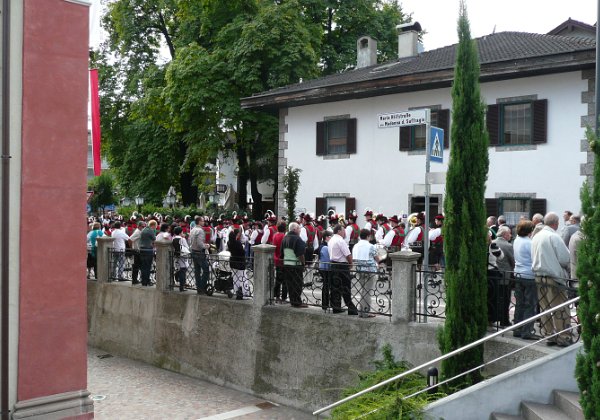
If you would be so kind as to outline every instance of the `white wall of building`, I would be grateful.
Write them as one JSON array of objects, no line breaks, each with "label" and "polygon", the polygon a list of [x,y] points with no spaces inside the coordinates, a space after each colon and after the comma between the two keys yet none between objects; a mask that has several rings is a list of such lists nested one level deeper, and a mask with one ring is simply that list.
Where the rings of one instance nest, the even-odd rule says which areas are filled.
[{"label": "white wall of building", "polygon": [[[361,213],[366,206],[391,215],[409,210],[409,195],[413,194],[414,184],[424,184],[425,170],[425,153],[399,151],[399,128],[379,129],[377,122],[378,114],[401,111],[416,107],[441,105],[441,108],[452,109],[450,88],[435,90],[398,94],[290,108],[285,121],[288,127],[285,137],[288,143],[285,153],[287,165],[302,169],[297,206],[306,208],[311,212],[315,210],[315,198],[331,194],[346,194],[356,198],[356,208]],[[536,95],[538,99],[548,99],[547,131],[548,139],[546,144],[526,147],[519,150],[494,147],[489,149],[490,167],[486,193],[486,198],[494,198],[496,193],[536,193],[536,198],[547,198],[547,209],[562,213],[567,208],[577,213],[580,208],[579,191],[584,179],[580,174],[580,165],[586,162],[586,154],[580,151],[580,143],[585,131],[581,126],[581,117],[587,114],[587,104],[582,104],[581,93],[587,90],[587,81],[582,80],[581,72],[565,73],[481,84],[482,100],[488,104],[495,104],[497,98]],[[324,117],[346,115],[357,119],[357,152],[344,159],[331,159],[316,155],[316,123]],[[444,185],[432,185],[431,194],[444,194]],[[447,164],[432,164],[431,171],[447,171]],[[449,150],[445,150],[445,162],[449,156]]]}]

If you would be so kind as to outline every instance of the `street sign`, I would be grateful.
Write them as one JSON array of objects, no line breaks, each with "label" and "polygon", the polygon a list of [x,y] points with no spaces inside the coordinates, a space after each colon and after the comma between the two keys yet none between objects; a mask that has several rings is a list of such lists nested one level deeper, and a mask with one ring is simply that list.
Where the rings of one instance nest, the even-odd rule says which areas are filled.
[{"label": "street sign", "polygon": [[438,163],[443,163],[444,137],[444,130],[433,126],[431,128],[429,153],[430,151],[430,161]]},{"label": "street sign", "polygon": [[408,126],[425,124],[428,123],[426,116],[427,110],[425,109],[418,110],[408,111],[384,114],[378,114],[378,128],[388,128]]},{"label": "street sign", "polygon": [[432,185],[437,184],[445,184],[446,182],[446,172],[429,172],[427,175],[427,182]]}]

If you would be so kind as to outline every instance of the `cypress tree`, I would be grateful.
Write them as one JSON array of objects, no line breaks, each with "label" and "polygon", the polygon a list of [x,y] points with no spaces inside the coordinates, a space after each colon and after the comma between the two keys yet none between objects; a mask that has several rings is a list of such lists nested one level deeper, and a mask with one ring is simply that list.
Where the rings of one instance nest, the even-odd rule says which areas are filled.
[{"label": "cypress tree", "polygon": [[581,226],[585,237],[579,246],[577,268],[577,278],[579,278],[579,290],[580,300],[578,308],[578,314],[581,325],[584,352],[580,352],[577,357],[576,376],[581,395],[580,401],[586,419],[600,419],[600,273],[598,269],[600,262],[600,145],[598,138],[590,128],[586,133],[595,158],[593,184],[584,184],[581,193],[582,209],[585,216]]},{"label": "cypress tree", "polygon": [[[475,42],[471,39],[469,22],[465,3],[461,0],[458,24],[459,43],[457,47],[452,94],[453,105],[450,159],[447,175],[445,204],[444,243],[446,259],[446,322],[438,337],[441,352],[445,354],[483,337],[487,326],[487,251],[484,198],[485,186],[489,164],[488,151],[488,137],[484,120],[485,106],[480,98],[478,53]],[[442,377],[450,378],[482,363],[484,347],[480,346],[442,362]],[[481,373],[476,371],[451,384],[457,387],[481,381]]]}]

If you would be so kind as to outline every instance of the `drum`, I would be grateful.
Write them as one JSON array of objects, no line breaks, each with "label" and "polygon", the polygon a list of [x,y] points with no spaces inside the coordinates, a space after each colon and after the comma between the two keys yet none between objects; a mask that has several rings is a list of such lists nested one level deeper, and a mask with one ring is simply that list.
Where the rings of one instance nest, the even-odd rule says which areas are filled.
[{"label": "drum", "polygon": [[388,254],[387,248],[383,245],[381,244],[377,244],[375,245],[377,256],[379,257],[379,261],[381,262],[385,260],[387,258]]}]

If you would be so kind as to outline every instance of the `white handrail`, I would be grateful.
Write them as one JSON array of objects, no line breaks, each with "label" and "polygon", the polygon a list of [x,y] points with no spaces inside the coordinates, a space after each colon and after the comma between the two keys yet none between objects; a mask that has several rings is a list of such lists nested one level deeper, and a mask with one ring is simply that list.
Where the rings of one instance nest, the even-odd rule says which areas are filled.
[{"label": "white handrail", "polygon": [[315,416],[377,389],[429,366],[449,358],[486,342],[493,338],[504,334],[507,332],[528,324],[537,319],[550,314],[563,307],[569,306],[579,301],[579,296],[531,317],[507,328],[496,332],[455,350],[402,373],[372,386],[327,406],[313,412],[312,414]]}]

